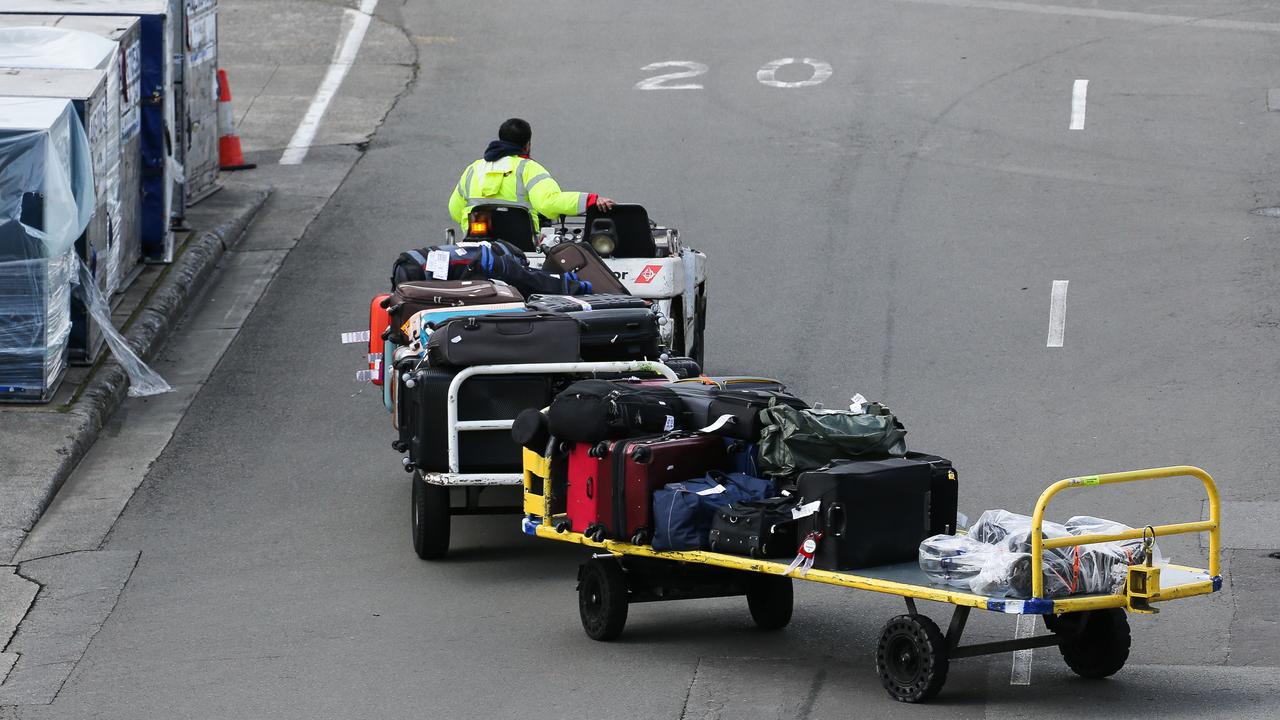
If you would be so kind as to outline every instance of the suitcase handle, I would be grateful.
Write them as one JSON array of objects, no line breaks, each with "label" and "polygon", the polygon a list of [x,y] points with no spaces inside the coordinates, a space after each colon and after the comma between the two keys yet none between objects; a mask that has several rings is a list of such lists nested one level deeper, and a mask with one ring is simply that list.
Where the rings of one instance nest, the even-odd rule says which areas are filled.
[{"label": "suitcase handle", "polygon": [[825,518],[825,524],[829,534],[833,537],[843,537],[846,527],[846,517],[841,503],[833,503],[827,507]]}]

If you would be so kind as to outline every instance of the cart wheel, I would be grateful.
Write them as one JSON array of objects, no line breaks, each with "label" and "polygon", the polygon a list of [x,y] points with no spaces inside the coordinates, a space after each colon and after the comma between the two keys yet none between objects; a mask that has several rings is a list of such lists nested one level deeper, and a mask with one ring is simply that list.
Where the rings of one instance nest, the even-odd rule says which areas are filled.
[{"label": "cart wheel", "polygon": [[751,616],[758,628],[765,630],[779,630],[789,624],[793,613],[793,590],[791,578],[774,575],[755,574],[748,581],[746,596]]},{"label": "cart wheel", "polygon": [[412,478],[412,528],[414,549],[420,559],[436,559],[444,557],[448,552],[450,537],[450,495],[448,487],[427,483],[420,473],[415,472]]},{"label": "cart wheel", "polygon": [[1061,638],[1059,649],[1067,665],[1077,674],[1085,678],[1098,679],[1107,677],[1117,672],[1124,666],[1130,650],[1131,640],[1130,630],[1124,609],[1111,608],[1061,615],[1044,615],[1045,626]]},{"label": "cart wheel", "polygon": [[883,685],[892,698],[901,702],[912,703],[922,702],[936,696],[945,683],[949,665],[947,642],[938,627],[933,621],[923,615],[902,615],[893,618],[884,627],[876,651],[876,667]]},{"label": "cart wheel", "polygon": [[626,577],[618,561],[611,558],[593,558],[580,567],[578,588],[580,616],[586,634],[595,641],[610,641],[615,639],[623,632],[628,612],[628,590]]}]

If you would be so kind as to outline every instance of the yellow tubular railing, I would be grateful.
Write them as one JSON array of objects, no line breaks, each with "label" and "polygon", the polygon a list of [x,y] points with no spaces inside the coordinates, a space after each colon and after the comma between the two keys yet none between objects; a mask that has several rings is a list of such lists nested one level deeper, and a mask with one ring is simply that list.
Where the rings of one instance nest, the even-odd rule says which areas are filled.
[{"label": "yellow tubular railing", "polygon": [[[1220,504],[1218,491],[1214,479],[1205,471],[1195,466],[1174,466],[1069,478],[1056,482],[1045,490],[1036,503],[1032,518],[1031,536],[1032,566],[1032,597],[1044,598],[1043,553],[1045,549],[1085,545],[1097,543],[1142,538],[1145,532],[1154,531],[1155,536],[1208,532],[1210,537],[1209,558],[1209,575],[1214,578],[1220,574],[1219,560],[1220,546]],[[1113,534],[1098,534],[1044,539],[1041,530],[1044,514],[1049,501],[1058,493],[1067,488],[1077,488],[1175,477],[1195,477],[1203,483],[1209,502],[1209,520],[1152,526],[1150,530],[1136,529]]]}]

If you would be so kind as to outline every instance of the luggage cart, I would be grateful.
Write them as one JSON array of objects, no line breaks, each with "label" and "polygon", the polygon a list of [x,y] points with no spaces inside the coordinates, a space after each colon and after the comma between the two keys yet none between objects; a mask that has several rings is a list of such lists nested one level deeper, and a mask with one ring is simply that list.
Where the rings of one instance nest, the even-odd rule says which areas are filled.
[{"label": "luggage cart", "polygon": [[[1218,592],[1222,585],[1219,562],[1221,523],[1218,491],[1211,475],[1198,467],[1178,466],[1069,478],[1050,485],[1039,497],[1032,514],[1031,547],[1032,593],[1027,600],[977,595],[932,582],[915,562],[838,572],[813,569],[802,575],[788,575],[787,563],[702,551],[655,551],[650,547],[611,540],[595,541],[567,529],[566,517],[552,512],[551,458],[524,451],[524,527],[525,534],[602,549],[578,569],[579,610],[584,629],[590,638],[604,642],[617,638],[624,628],[630,603],[745,595],[753,621],[764,630],[787,626],[792,614],[792,578],[904,597],[908,613],[891,618],[884,627],[875,651],[875,666],[883,686],[894,700],[912,703],[929,700],[943,688],[951,660],[1056,645],[1070,669],[1085,678],[1102,678],[1121,670],[1128,656],[1131,635],[1125,612],[1158,613],[1154,604]],[[1188,476],[1201,480],[1210,503],[1208,520],[1154,526],[1122,532],[1043,539],[1040,530],[1048,502],[1061,491]],[[1129,566],[1127,582],[1119,593],[1050,598],[1044,596],[1044,552],[1049,549],[1190,533],[1209,533],[1208,569],[1169,564]],[[967,618],[973,608],[1001,613],[1042,616],[1049,634],[988,643],[960,645]],[[930,600],[955,606],[946,633],[917,609],[916,600]]]},{"label": "luggage cart", "polygon": [[[414,466],[407,456],[404,460],[405,468],[413,474],[411,499],[413,541],[416,553],[423,559],[437,559],[448,552],[452,515],[519,514],[521,506],[486,506],[479,503],[479,494],[485,488],[500,486],[521,487],[522,473],[465,472],[461,466],[459,437],[461,432],[476,431],[511,430],[515,418],[502,418],[478,420],[459,420],[459,401],[464,383],[475,377],[501,375],[546,375],[569,376],[636,373],[652,373],[674,381],[678,375],[661,361],[633,361],[505,364],[467,367],[452,378],[447,393],[447,471],[425,471]],[[462,488],[465,492],[464,503],[459,507],[452,503],[450,488]]]}]

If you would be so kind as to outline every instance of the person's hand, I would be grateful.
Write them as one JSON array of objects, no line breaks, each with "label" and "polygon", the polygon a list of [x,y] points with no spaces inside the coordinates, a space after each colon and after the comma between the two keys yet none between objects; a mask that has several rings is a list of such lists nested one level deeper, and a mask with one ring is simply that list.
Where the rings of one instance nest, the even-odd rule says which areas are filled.
[{"label": "person's hand", "polygon": [[597,198],[596,205],[599,210],[604,211],[608,211],[612,209],[615,204],[615,201],[606,197],[601,196]]}]

